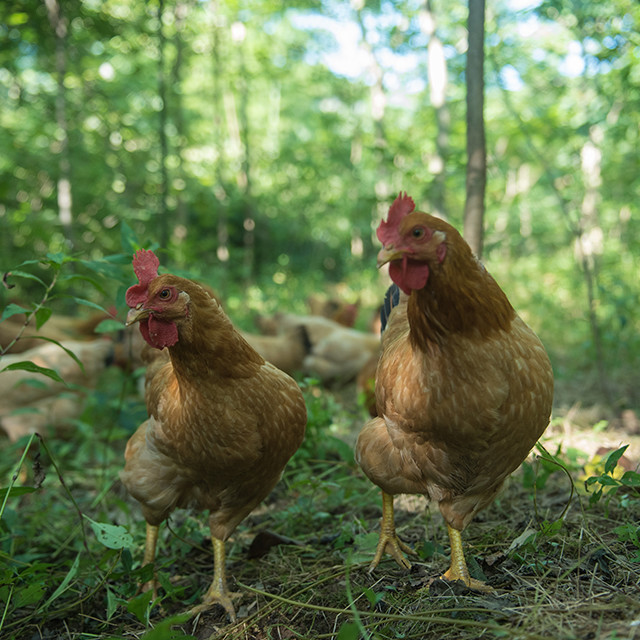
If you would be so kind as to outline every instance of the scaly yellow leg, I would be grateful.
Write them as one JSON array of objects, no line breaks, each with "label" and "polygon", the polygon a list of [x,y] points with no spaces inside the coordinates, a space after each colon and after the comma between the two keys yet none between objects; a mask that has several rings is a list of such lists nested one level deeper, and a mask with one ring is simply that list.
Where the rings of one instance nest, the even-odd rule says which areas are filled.
[{"label": "scaly yellow leg", "polygon": [[369,572],[372,572],[377,566],[385,552],[388,552],[396,561],[400,566],[407,569],[411,568],[411,563],[404,557],[403,552],[415,555],[415,551],[398,538],[395,531],[393,501],[393,497],[383,491],[382,496],[383,507],[382,510],[381,531],[375,555],[369,567]]},{"label": "scaly yellow leg", "polygon": [[229,593],[227,586],[226,579],[225,556],[225,543],[211,534],[211,538],[213,547],[214,563],[214,573],[212,583],[204,596],[201,604],[194,607],[188,612],[192,615],[194,615],[209,608],[216,603],[221,605],[226,611],[232,623],[236,621],[236,615],[234,607],[232,603],[232,598],[241,595],[238,593]]},{"label": "scaly yellow leg", "polygon": [[[146,534],[144,554],[142,563],[142,567],[148,564],[154,565],[157,542],[158,539],[159,527],[146,523]],[[155,577],[155,567],[154,570],[154,575],[152,579],[142,585],[141,592],[145,592],[151,590],[153,591],[153,599],[157,598],[158,583]]]},{"label": "scaly yellow leg", "polygon": [[450,568],[443,574],[442,578],[449,581],[462,581],[467,587],[484,592],[488,592],[492,591],[491,587],[480,581],[470,577],[464,554],[462,543],[461,532],[447,525],[451,549],[451,555]]}]

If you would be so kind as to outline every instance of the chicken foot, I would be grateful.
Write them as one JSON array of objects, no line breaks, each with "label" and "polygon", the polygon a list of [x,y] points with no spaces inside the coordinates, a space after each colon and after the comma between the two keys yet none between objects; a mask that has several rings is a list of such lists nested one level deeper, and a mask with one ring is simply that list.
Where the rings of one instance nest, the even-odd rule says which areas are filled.
[{"label": "chicken foot", "polygon": [[464,554],[462,542],[461,532],[447,524],[448,531],[451,549],[451,555],[450,568],[440,578],[449,581],[461,581],[468,587],[485,593],[492,591],[492,588],[481,581],[471,578],[469,573]]},{"label": "chicken foot", "polygon": [[190,615],[195,615],[210,608],[215,604],[220,604],[226,611],[232,623],[236,622],[236,615],[232,599],[240,595],[240,593],[233,593],[228,591],[226,580],[225,555],[225,542],[211,534],[211,538],[213,547],[214,563],[214,576],[211,584],[204,596],[201,604],[194,607],[189,610]]},{"label": "chicken foot", "polygon": [[403,554],[403,552],[414,555],[417,553],[410,547],[398,538],[395,530],[393,500],[393,496],[383,491],[382,496],[383,505],[380,536],[375,555],[367,571],[371,572],[376,568],[385,552],[389,553],[396,561],[400,566],[407,569],[411,569],[411,564]]}]

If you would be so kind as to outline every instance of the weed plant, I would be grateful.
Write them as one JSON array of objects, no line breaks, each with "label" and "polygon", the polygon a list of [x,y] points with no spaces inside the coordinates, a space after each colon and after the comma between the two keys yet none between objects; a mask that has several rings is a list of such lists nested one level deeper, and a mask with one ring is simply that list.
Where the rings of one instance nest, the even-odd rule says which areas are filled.
[{"label": "weed plant", "polygon": [[[269,499],[239,526],[228,545],[228,572],[232,588],[241,593],[237,606],[239,622],[228,625],[224,612],[215,608],[189,620],[183,613],[201,598],[211,579],[212,561],[206,515],[178,511],[162,529],[157,568],[162,588],[156,602],[149,593],[139,593],[139,585],[150,577],[150,567],[140,567],[145,527],[138,505],[127,496],[118,479],[126,440],[146,415],[133,373],[111,368],[82,396],[83,410],[69,434],[33,434],[3,446],[0,465],[0,638],[11,640],[48,638],[247,639],[458,639],[493,638],[574,640],[634,638],[640,622],[638,586],[640,579],[640,474],[619,467],[624,446],[609,454],[586,478],[577,452],[558,446],[552,454],[542,447],[517,472],[493,505],[479,515],[463,534],[471,571],[494,588],[490,594],[480,594],[437,579],[449,563],[446,531],[438,511],[420,498],[397,499],[398,533],[419,552],[411,570],[400,569],[388,558],[371,574],[366,570],[376,547],[381,512],[379,491],[361,474],[353,458],[353,441],[366,416],[355,400],[355,391],[335,393],[308,379],[300,380],[309,413],[307,436]],[[44,327],[57,282],[42,280],[44,298],[29,310]],[[64,281],[66,263],[53,256],[46,272]],[[116,269],[117,259],[100,268]]]}]

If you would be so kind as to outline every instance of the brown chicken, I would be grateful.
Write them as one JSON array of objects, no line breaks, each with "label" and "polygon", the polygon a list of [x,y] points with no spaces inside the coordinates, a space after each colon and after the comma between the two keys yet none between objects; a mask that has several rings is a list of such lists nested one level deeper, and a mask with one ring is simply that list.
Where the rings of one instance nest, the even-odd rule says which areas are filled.
[{"label": "brown chicken", "polygon": [[353,380],[371,357],[378,354],[380,349],[380,337],[374,334],[346,327],[340,327],[312,345],[310,354],[304,359],[304,371],[308,374],[317,378],[325,384],[345,384]]},{"label": "brown chicken", "polygon": [[235,612],[226,582],[224,542],[239,524],[270,492],[277,483],[286,464],[303,440],[306,422],[306,410],[301,391],[293,380],[255,352],[234,328],[216,300],[194,282],[168,274],[158,276],[159,261],[151,251],[140,250],[135,254],[133,264],[139,283],[128,290],[126,300],[130,308],[126,323],[138,322],[144,339],[155,349],[167,348],[150,366],[145,395],[149,417],[129,440],[125,453],[126,465],[120,476],[130,494],[140,502],[148,526],[143,564],[154,563],[159,524],[175,509],[191,507],[210,512],[209,521],[214,557],[213,580],[200,605],[190,611],[196,613],[218,603],[235,619]]},{"label": "brown chicken", "polygon": [[67,341],[94,340],[102,337],[95,333],[95,329],[103,320],[115,318],[115,307],[112,312],[97,312],[85,317],[73,317],[56,314],[47,320],[46,324],[38,329],[35,328],[35,314],[31,315],[28,322],[25,314],[18,314],[0,322],[0,352],[5,353],[20,353],[43,345],[43,337],[61,342]]},{"label": "brown chicken", "polygon": [[381,223],[376,234],[384,246],[378,256],[378,265],[389,263],[390,277],[403,292],[391,312],[382,338],[383,348],[376,375],[377,416],[368,422],[360,432],[356,446],[356,459],[370,480],[382,489],[383,511],[380,539],[370,570],[376,567],[386,550],[402,566],[411,566],[401,551],[411,551],[396,535],[393,516],[393,495],[404,493],[422,494],[438,503],[449,533],[451,548],[451,563],[443,578],[462,581],[469,587],[486,590],[485,584],[470,577],[462,548],[461,533],[477,512],[492,502],[507,476],[519,466],[548,425],[552,405],[553,377],[550,362],[540,340],[516,313],[503,292],[451,224],[416,210],[412,199],[402,193],[390,207],[388,220]]},{"label": "brown chicken", "polygon": [[320,294],[312,294],[307,301],[310,311],[312,315],[319,315],[330,319],[346,327],[353,327],[357,319],[359,308],[359,302],[353,303],[348,303],[338,299],[328,298],[324,295]]},{"label": "brown chicken", "polygon": [[272,363],[279,369],[291,375],[298,373],[303,369],[304,360],[311,348],[311,344],[304,326],[294,326],[277,335],[264,335],[241,331],[241,334],[250,345],[254,349],[267,361]]},{"label": "brown chicken", "polygon": [[[302,369],[305,374],[316,377],[324,383],[347,383],[354,379],[371,355],[378,353],[380,346],[379,335],[361,331],[347,327],[331,319],[315,315],[301,315],[290,313],[278,313],[270,318],[266,317],[257,318],[257,321],[262,331],[269,335],[285,335],[293,330],[305,330],[307,353],[303,359]],[[256,345],[256,350],[260,350]]]},{"label": "brown chicken", "polygon": [[[73,422],[83,411],[82,398],[88,388],[92,387],[113,360],[114,346],[110,340],[101,339],[92,341],[67,341],[56,343],[37,341],[39,345],[25,352],[0,356],[0,426],[13,442],[26,434],[37,432],[43,433],[48,427],[59,433],[73,430]],[[45,376],[39,372],[20,369],[4,369],[25,362],[55,371],[62,380]]]}]

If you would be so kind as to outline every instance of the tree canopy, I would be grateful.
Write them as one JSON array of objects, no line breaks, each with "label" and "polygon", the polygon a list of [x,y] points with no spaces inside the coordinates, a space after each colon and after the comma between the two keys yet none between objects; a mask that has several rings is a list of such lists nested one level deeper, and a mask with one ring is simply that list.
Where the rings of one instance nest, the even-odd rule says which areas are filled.
[{"label": "tree canopy", "polygon": [[[97,260],[129,248],[122,237],[164,248],[168,264],[209,282],[238,305],[238,293],[272,307],[332,282],[345,282],[350,294],[374,306],[383,289],[375,268],[375,226],[398,191],[407,190],[422,209],[438,211],[462,229],[465,191],[465,59],[467,48],[467,7],[433,0],[291,2],[150,1],[20,0],[1,6],[0,89],[0,228],[3,270],[53,251]],[[522,2],[504,0],[487,6],[484,67],[487,180],[483,259],[550,346],[558,374],[590,366],[599,347],[604,365],[634,369],[626,354],[638,353],[637,273],[640,236],[633,203],[639,191],[640,7],[630,0],[596,3],[561,0]],[[630,402],[630,387],[618,401]]]}]

